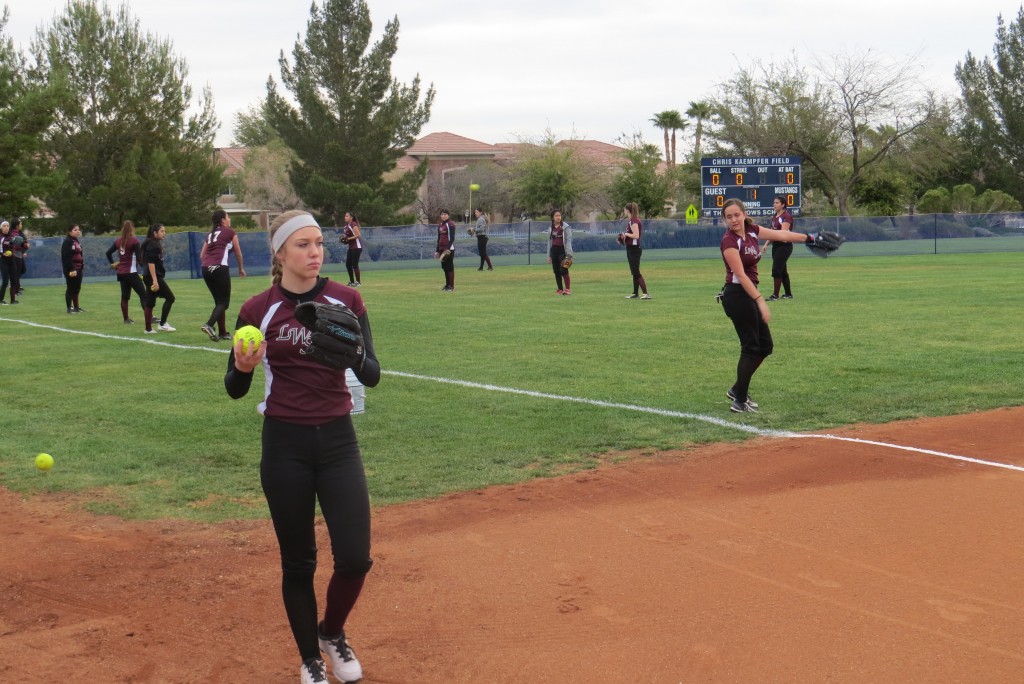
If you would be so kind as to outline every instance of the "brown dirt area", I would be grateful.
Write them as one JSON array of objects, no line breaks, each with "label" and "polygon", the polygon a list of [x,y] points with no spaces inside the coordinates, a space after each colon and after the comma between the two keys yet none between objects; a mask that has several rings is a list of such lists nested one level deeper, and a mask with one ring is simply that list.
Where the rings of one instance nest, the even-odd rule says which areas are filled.
[{"label": "brown dirt area", "polygon": [[[347,628],[365,670],[365,682],[762,682],[1022,682],[1024,672],[1024,588],[1016,569],[1024,566],[1024,472],[870,445],[814,439],[766,439],[635,458],[591,471],[374,510],[374,569]],[[22,497],[0,489],[0,682],[298,682],[298,657],[280,604],[277,550],[269,521],[201,525],[172,521],[137,523],[80,513],[52,496]],[[1024,407],[971,415],[848,428],[839,434],[1024,466]],[[321,568],[329,568],[329,544],[321,526]],[[317,575],[322,598],[327,572]]]}]

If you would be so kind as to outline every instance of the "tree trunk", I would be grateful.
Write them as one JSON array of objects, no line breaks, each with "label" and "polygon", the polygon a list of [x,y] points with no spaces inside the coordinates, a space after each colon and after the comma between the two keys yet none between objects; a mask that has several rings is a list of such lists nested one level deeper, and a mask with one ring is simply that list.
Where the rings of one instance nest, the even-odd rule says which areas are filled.
[{"label": "tree trunk", "polygon": [[676,145],[677,143],[676,132],[673,128],[671,138],[671,161],[670,166],[674,167],[676,164]]},{"label": "tree trunk", "polygon": [[671,164],[670,149],[670,144],[669,131],[667,127],[663,129],[664,136],[664,140],[665,156],[666,164]]}]

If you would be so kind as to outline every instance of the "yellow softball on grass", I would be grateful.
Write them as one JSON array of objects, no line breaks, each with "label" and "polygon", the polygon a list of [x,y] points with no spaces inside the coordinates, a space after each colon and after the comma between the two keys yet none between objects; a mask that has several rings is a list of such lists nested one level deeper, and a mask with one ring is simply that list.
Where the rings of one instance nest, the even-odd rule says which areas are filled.
[{"label": "yellow softball on grass", "polygon": [[249,353],[249,350],[257,348],[263,342],[263,335],[257,326],[247,325],[236,330],[233,337],[233,343],[236,344],[241,340],[241,353]]},{"label": "yellow softball on grass", "polygon": [[35,458],[35,464],[36,468],[42,471],[47,471],[51,469],[54,463],[54,460],[52,456],[46,453],[40,453]]}]

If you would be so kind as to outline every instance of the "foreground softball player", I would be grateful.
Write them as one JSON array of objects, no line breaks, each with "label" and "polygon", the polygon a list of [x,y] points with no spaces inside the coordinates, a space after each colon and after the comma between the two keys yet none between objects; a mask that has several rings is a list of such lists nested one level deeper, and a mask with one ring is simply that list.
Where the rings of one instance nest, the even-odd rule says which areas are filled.
[{"label": "foreground softball player", "polygon": [[726,393],[731,402],[732,412],[757,412],[758,404],[749,398],[748,389],[752,377],[763,361],[773,350],[773,342],[768,324],[772,315],[763,296],[759,293],[757,264],[761,257],[759,238],[765,238],[774,242],[805,243],[823,257],[837,249],[844,239],[833,233],[820,233],[816,236],[806,234],[760,227],[747,217],[744,204],[739,199],[729,199],[724,202],[723,214],[728,229],[721,241],[720,247],[726,270],[726,280],[720,299],[726,314],[732,321],[740,341],[741,347],[735,383]]},{"label": "foreground softball player", "polygon": [[[323,651],[338,681],[359,681],[363,671],[343,632],[346,620],[356,602],[372,564],[370,553],[370,509],[366,478],[351,417],[352,399],[344,377],[348,366],[365,386],[375,387],[380,379],[380,366],[375,356],[366,309],[357,291],[319,276],[324,254],[322,230],[307,212],[289,211],[278,217],[270,227],[273,286],[248,300],[240,309],[237,326],[254,325],[264,333],[264,343],[243,353],[240,340],[232,350],[225,379],[227,394],[236,399],[248,393],[256,365],[263,364],[266,378],[265,395],[257,409],[263,415],[261,481],[279,544],[282,564],[282,593],[285,610],[302,662],[300,673],[302,684],[327,683]],[[317,559],[314,519],[317,500],[325,518],[333,554],[333,574],[328,585],[323,619],[319,623],[314,581]]]}]

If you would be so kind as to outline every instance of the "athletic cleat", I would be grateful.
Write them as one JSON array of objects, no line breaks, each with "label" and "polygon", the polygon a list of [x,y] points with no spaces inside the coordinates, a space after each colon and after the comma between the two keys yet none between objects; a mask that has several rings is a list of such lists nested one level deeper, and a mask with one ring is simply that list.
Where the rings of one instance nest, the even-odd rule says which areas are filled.
[{"label": "athletic cleat", "polygon": [[635,299],[639,298],[639,295],[634,293],[635,294],[628,295],[624,298],[629,299]]},{"label": "athletic cleat", "polygon": [[571,295],[571,292],[569,288],[567,288],[561,293],[564,295]]},{"label": "athletic cleat", "polygon": [[210,326],[205,324],[201,327],[201,331],[208,335],[211,341],[215,342],[220,340],[218,333]]},{"label": "athletic cleat", "polygon": [[556,295],[560,295],[564,294],[564,290],[562,289],[558,289],[555,293]]},{"label": "athletic cleat", "polygon": [[224,333],[219,335],[219,340],[224,341],[232,341],[233,339],[233,335],[226,333]]},{"label": "athletic cleat", "polygon": [[351,281],[347,283],[348,288],[349,287],[355,287],[356,283],[353,281]]},{"label": "athletic cleat", "polygon": [[766,301],[776,301],[780,298],[779,297],[778,295],[773,294],[766,299]]},{"label": "athletic cleat", "polygon": [[644,300],[648,300],[652,299],[651,295],[648,293],[644,293],[640,298]]},{"label": "athletic cleat", "polygon": [[357,281],[355,283],[355,287],[361,287],[361,282]]},{"label": "athletic cleat", "polygon": [[8,303],[6,301],[0,300],[0,305],[8,305]]},{"label": "athletic cleat", "polygon": [[71,307],[67,308],[67,314],[75,314],[79,312],[73,308],[69,308]]},{"label": "athletic cleat", "polygon": [[127,318],[124,320],[124,324],[134,324],[135,322],[133,319]]},{"label": "athletic cleat", "polygon": [[[726,393],[727,398],[733,401],[737,400],[733,388],[729,388]],[[748,394],[747,403],[751,405],[754,410],[759,408],[758,402],[754,401]]]},{"label": "athletic cleat", "polygon": [[75,314],[76,313],[83,313],[87,311],[83,308],[79,307],[74,307]]},{"label": "athletic cleat", "polygon": [[331,669],[335,678],[342,682],[356,682],[362,678],[362,671],[361,666],[355,655],[354,651],[346,640],[344,633],[336,639],[330,639],[320,636],[319,641],[321,651],[327,655],[327,659],[331,664]]},{"label": "athletic cleat", "polygon": [[158,333],[158,330],[154,329],[148,329],[143,332],[146,334],[154,334]]},{"label": "athletic cleat", "polygon": [[301,684],[328,684],[325,662],[320,658],[310,658],[302,662],[300,670]]},{"label": "athletic cleat", "polygon": [[785,294],[780,298],[783,299],[793,299],[793,295],[791,294]]},{"label": "athletic cleat", "polygon": [[16,304],[20,304],[20,301],[15,299],[11,299],[13,300],[9,303],[13,305]]},{"label": "athletic cleat", "polygon": [[175,328],[166,323],[162,323],[157,326],[160,331],[171,332],[176,331]]},{"label": "athletic cleat", "polygon": [[758,413],[757,409],[749,400],[742,403],[734,400],[731,404],[730,409],[732,412],[741,413]]}]

